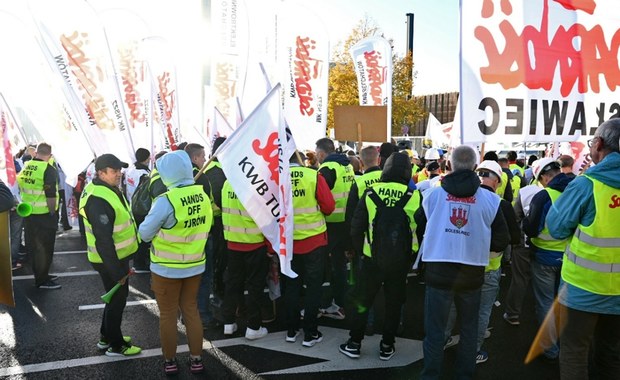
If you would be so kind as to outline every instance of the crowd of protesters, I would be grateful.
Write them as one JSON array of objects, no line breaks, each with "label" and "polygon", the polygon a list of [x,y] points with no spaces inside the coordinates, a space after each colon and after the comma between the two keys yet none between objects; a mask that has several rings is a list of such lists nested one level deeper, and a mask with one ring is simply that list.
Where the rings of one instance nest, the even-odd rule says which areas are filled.
[{"label": "crowd of protesters", "polygon": [[[573,156],[524,158],[512,150],[500,158],[494,151],[481,154],[470,146],[459,146],[447,152],[432,147],[423,154],[390,143],[346,153],[328,137],[317,141],[314,151],[298,152],[290,157],[295,227],[292,266],[297,278],[279,277],[286,313],[286,342],[312,347],[322,342],[318,319],[324,317],[339,320],[350,329],[350,338],[336,349],[353,360],[362,356],[362,338],[374,319],[373,300],[382,287],[385,295],[385,316],[378,358],[388,360],[395,354],[408,273],[413,271],[425,284],[423,380],[440,378],[445,349],[454,345],[453,329],[458,326],[459,339],[455,371],[458,378],[473,378],[476,366],[493,356],[483,348],[492,309],[498,295],[501,275],[510,267],[511,277],[502,317],[509,325],[520,325],[524,298],[531,281],[538,323],[546,324],[541,342],[544,358],[559,362],[562,379],[587,379],[589,368],[602,379],[617,378],[620,368],[620,214],[620,118],[603,123],[588,144],[592,166],[575,176]],[[189,367],[194,374],[204,371],[201,357],[203,329],[219,328],[229,337],[243,325],[248,341],[267,336],[266,322],[275,317],[265,312],[267,282],[273,278],[274,252],[227,179],[216,157],[205,167],[207,152],[200,144],[189,143],[172,152],[160,152],[153,158],[147,149],[138,149],[132,168],[109,153],[96,158],[81,175],[74,190],[80,214],[80,232],[86,242],[89,261],[100,274],[106,292],[119,283],[121,287],[105,307],[97,346],[110,356],[130,356],[142,352],[120,328],[128,291],[128,274],[131,264],[137,273],[148,273],[160,312],[160,333],[166,375],[178,373],[176,358],[177,320],[179,309],[186,327],[190,353]],[[28,258],[35,275],[35,286],[41,289],[58,289],[62,286],[49,273],[57,230],[71,230],[66,211],[68,195],[50,145],[41,142],[16,156],[19,188],[10,190],[1,183],[2,207],[11,211],[11,248],[14,270],[19,270]],[[391,235],[393,242],[406,237],[402,257],[392,257],[381,250],[391,243],[378,221],[390,212],[406,221],[408,235]],[[147,189],[150,207],[144,215],[132,211],[142,185]],[[33,207],[28,217],[16,212],[21,201]],[[353,287],[347,281],[352,271],[358,279]],[[225,141],[217,138],[212,153]],[[26,248],[21,247],[23,229]]]}]

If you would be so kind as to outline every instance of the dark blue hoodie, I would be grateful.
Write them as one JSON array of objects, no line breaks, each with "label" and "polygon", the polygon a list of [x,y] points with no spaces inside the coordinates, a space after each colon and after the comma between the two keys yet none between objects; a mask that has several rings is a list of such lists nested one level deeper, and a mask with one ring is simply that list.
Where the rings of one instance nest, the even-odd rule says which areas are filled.
[{"label": "dark blue hoodie", "polygon": [[[550,251],[535,246],[530,240],[531,237],[537,237],[544,228],[547,214],[552,205],[551,199],[547,191],[539,191],[532,199],[528,215],[523,219],[522,226],[524,232],[528,237],[528,243],[535,254],[536,259],[540,264],[550,266],[561,266],[562,260],[563,252]],[[574,179],[561,172],[548,183],[547,187],[558,191],[562,193],[569,183]]]}]

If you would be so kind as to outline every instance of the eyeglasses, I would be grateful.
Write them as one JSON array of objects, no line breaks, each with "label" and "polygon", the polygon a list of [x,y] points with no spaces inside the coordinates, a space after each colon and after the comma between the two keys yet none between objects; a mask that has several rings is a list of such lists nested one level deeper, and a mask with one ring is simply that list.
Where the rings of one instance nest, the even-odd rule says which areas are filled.
[{"label": "eyeglasses", "polygon": [[587,143],[588,147],[591,147],[595,139],[599,138],[598,137],[594,137],[591,139],[587,140]]}]

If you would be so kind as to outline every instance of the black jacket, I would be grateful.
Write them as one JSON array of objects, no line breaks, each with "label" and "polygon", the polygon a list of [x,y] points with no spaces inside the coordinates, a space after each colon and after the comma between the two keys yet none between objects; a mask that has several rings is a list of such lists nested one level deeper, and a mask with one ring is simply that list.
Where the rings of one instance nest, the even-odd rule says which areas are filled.
[{"label": "black jacket", "polygon": [[15,200],[10,190],[6,184],[0,179],[0,212],[11,210],[15,205]]},{"label": "black jacket", "polygon": [[[335,170],[323,167],[318,170],[323,176],[327,183],[330,189],[333,189],[336,181],[336,174]],[[324,162],[336,162],[344,166],[350,165],[350,160],[346,155],[339,153],[333,153],[325,158]]]},{"label": "black jacket", "polygon": [[[523,220],[522,223],[524,233],[528,236],[528,244],[530,237],[537,237],[542,229],[543,229],[546,216],[551,206],[551,199],[547,191],[539,191],[532,199],[528,213]],[[572,178],[563,173],[559,173],[546,185],[550,188],[558,191],[563,192],[566,187],[574,178]],[[530,244],[531,249],[535,249],[535,247]]]},{"label": "black jacket", "polygon": [[[438,288],[444,289],[471,290],[479,288],[484,282],[485,266],[474,266],[465,264],[446,262],[426,262],[425,267],[425,280],[428,285]],[[460,170],[447,175],[442,179],[441,186],[446,192],[460,198],[473,196],[481,184],[476,172],[468,170]],[[502,252],[509,244],[511,237],[501,207],[498,207],[497,213],[491,225],[491,234],[490,251]],[[421,207],[415,214],[418,229],[425,230],[427,221],[426,216]]]},{"label": "black jacket", "polygon": [[[396,153],[387,159],[381,175],[380,182],[384,183],[389,182],[393,182],[402,184],[408,186],[411,175],[411,167],[408,156],[400,153]],[[367,194],[364,193],[358,203],[351,221],[351,231],[352,247],[357,254],[362,255],[365,236],[369,226],[368,215],[368,211],[365,199]],[[420,240],[422,231],[419,227],[415,232]]]},{"label": "black jacket", "polygon": [[[102,268],[115,282],[120,280],[129,272],[129,260],[131,256],[122,260],[118,258],[112,237],[115,218],[115,214],[114,210],[110,204],[102,198],[90,196],[84,208],[86,216],[92,227],[92,231],[96,240],[96,248],[98,253],[102,259],[103,264],[91,264],[98,270]],[[94,178],[93,184],[107,187],[113,191],[122,201],[125,197],[118,188],[110,186],[98,178]]]},{"label": "black jacket", "polygon": [[221,191],[226,180],[226,176],[221,168],[215,166],[206,171],[202,176],[207,178],[210,184],[211,189],[214,203],[218,208],[222,209],[222,204]]}]

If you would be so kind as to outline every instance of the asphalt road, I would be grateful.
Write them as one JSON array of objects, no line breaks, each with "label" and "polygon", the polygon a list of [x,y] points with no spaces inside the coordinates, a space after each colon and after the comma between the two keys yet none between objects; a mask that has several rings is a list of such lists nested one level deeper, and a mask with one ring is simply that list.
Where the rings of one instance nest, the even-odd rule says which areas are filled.
[{"label": "asphalt road", "polygon": [[[103,304],[99,298],[104,291],[100,279],[88,262],[76,230],[58,236],[51,273],[58,275],[62,290],[41,290],[35,288],[29,265],[13,273],[16,308],[0,306],[0,378],[53,379],[149,379],[164,378],[158,328],[158,311],[149,283],[149,274],[134,275],[130,282],[129,303],[124,312],[123,333],[132,336],[135,344],[143,348],[143,354],[126,360],[107,357],[96,348]],[[225,338],[222,329],[205,331],[203,349],[206,371],[202,376],[191,375],[185,363],[188,353],[183,327],[179,322],[178,355],[181,373],[176,378],[248,379],[257,378],[274,379],[365,379],[418,379],[422,368],[423,310],[424,286],[411,276],[408,286],[408,301],[405,308],[404,329],[396,344],[397,354],[388,362],[378,360],[379,334],[366,337],[362,346],[362,358],[353,361],[338,352],[338,345],[348,338],[346,322],[323,318],[319,320],[325,340],[311,348],[303,348],[299,340],[294,344],[284,342],[283,307],[277,302],[277,320],[267,324],[270,334],[259,341],[249,342],[243,336],[244,326],[231,338]],[[477,367],[476,379],[559,379],[558,364],[538,359],[526,366],[522,363],[537,330],[531,291],[527,297],[521,327],[509,326],[501,317],[503,306],[495,307],[491,319],[491,336],[484,345],[490,359]],[[447,349],[444,364],[444,378],[452,378],[456,350]],[[507,276],[502,278],[499,302],[503,300],[510,278],[509,269]],[[378,298],[376,308],[376,326],[380,326],[382,299]]]}]

